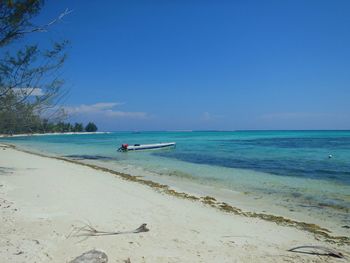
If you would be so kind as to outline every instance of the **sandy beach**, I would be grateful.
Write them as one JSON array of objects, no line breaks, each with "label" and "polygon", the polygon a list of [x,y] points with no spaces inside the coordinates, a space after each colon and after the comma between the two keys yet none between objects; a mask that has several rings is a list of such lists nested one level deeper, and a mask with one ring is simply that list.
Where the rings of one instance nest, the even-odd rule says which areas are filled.
[{"label": "sandy beach", "polygon": [[[170,194],[171,190],[161,191],[151,185],[141,183],[136,180],[132,181],[107,171],[62,160],[35,155],[2,145],[0,149],[0,256],[1,262],[68,262],[88,250],[95,249],[104,251],[108,256],[110,262],[151,262],[346,262],[349,258],[349,244],[304,230],[299,227],[283,225],[256,217],[241,215],[214,208],[209,199],[185,198]],[[326,256],[289,252],[291,248],[304,245],[321,246],[333,249],[343,254],[346,258],[340,259]],[[144,223],[148,224],[149,232],[101,236],[85,237],[78,230],[88,223],[98,230],[111,232],[132,231]]]}]

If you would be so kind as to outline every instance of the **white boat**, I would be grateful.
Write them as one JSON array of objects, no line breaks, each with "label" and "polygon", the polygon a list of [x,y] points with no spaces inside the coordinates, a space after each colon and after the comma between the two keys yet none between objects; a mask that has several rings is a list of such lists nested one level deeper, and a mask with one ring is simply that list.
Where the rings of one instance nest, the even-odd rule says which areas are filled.
[{"label": "white boat", "polygon": [[164,148],[175,147],[177,143],[173,142],[168,142],[170,143],[166,143],[148,144],[133,144],[135,145],[122,144],[122,146],[117,150],[120,151],[129,151],[144,150],[157,149]]}]

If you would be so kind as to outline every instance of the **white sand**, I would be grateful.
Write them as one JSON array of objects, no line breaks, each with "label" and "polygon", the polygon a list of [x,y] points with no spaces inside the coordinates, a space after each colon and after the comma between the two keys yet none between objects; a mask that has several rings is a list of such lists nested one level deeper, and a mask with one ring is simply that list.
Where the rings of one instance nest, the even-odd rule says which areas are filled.
[{"label": "white sand", "polygon": [[[341,247],[317,240],[310,233],[291,227],[283,227],[271,222],[225,213],[197,202],[159,193],[148,186],[124,180],[112,174],[83,166],[49,158],[41,157],[0,146],[0,262],[66,262],[86,251],[94,248],[106,251],[110,262],[123,262],[130,257],[130,262],[306,262],[347,262],[343,259],[287,252],[291,247],[302,245],[321,245],[336,249],[349,257],[349,246]],[[85,240],[77,237],[68,237],[74,226],[83,226],[83,222],[89,222],[99,230],[114,231],[133,230],[145,222],[151,231],[145,233],[111,236],[91,237]]]}]

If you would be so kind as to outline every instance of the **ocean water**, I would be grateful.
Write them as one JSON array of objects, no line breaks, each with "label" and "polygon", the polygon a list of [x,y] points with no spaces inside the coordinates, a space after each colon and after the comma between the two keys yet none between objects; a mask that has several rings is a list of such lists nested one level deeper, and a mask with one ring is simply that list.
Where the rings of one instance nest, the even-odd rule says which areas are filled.
[{"label": "ocean water", "polygon": [[[117,169],[121,167],[134,167],[153,174],[162,181],[177,182],[184,187],[187,183],[196,189],[213,187],[213,195],[232,191],[232,195],[223,196],[234,204],[244,204],[253,210],[280,214],[299,219],[316,222],[339,231],[350,231],[343,227],[350,224],[350,131],[234,131],[230,132],[214,131],[195,131],[193,132],[116,132],[105,134],[64,135],[21,137],[2,139],[0,141],[8,142],[31,150],[100,164]],[[130,152],[117,152],[116,149],[122,144],[169,142],[177,142],[176,149]]]}]

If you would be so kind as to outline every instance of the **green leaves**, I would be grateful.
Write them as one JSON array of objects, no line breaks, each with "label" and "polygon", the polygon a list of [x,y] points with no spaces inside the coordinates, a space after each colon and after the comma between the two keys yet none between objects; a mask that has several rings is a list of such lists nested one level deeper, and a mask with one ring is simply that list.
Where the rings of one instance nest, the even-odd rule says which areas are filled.
[{"label": "green leaves", "polygon": [[66,59],[66,48],[68,44],[66,40],[53,43],[51,48],[43,49],[37,44],[30,44],[22,47],[14,51],[11,44],[17,39],[22,38],[31,33],[45,31],[52,25],[71,12],[67,9],[57,18],[44,25],[39,26],[32,24],[31,20],[34,16],[38,15],[43,6],[44,0],[14,0],[0,1],[0,51],[3,51],[5,47],[9,47],[10,52],[2,52],[0,59],[0,133],[29,132],[36,129],[37,131],[43,124],[42,116],[50,116],[50,118],[55,118],[55,113],[58,118],[64,115],[58,104],[66,93],[63,89],[64,80],[60,78],[60,70]]},{"label": "green leaves", "polygon": [[7,45],[16,39],[24,36],[28,32],[32,31],[35,27],[30,21],[33,17],[39,13],[43,5],[44,1],[40,0],[11,0],[6,1],[1,1],[0,8],[0,47]]},{"label": "green leaves", "polygon": [[86,125],[85,130],[87,132],[96,132],[98,128],[97,127],[93,122],[90,122]]}]

